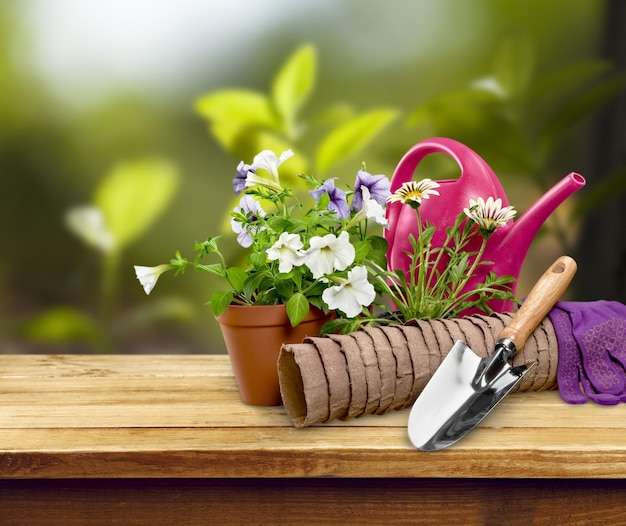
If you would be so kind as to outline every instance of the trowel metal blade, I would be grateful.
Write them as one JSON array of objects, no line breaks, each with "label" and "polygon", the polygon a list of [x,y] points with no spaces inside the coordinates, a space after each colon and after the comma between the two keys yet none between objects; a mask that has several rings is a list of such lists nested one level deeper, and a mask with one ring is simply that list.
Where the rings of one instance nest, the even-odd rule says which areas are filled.
[{"label": "trowel metal blade", "polygon": [[490,359],[477,356],[464,342],[458,341],[451,349],[414,404],[409,415],[408,428],[409,437],[413,445],[422,451],[435,451],[449,446],[463,437],[478,425],[487,415],[515,386],[534,364],[513,367],[504,361],[499,372],[485,385],[475,380]]}]

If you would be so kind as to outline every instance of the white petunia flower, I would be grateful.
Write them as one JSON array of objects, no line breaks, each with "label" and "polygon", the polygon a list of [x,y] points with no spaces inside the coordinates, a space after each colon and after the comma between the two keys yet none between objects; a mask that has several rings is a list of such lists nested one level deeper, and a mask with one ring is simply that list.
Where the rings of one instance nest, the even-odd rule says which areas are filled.
[{"label": "white petunia flower", "polygon": [[279,260],[279,272],[284,273],[290,272],[294,266],[299,266],[303,264],[304,254],[301,250],[303,246],[301,239],[297,234],[291,234],[283,232],[278,239],[266,252],[270,261]]},{"label": "white petunia flower", "polygon": [[363,197],[363,209],[367,218],[372,220],[383,227],[388,228],[389,225],[385,215],[385,208],[375,200],[370,197],[370,193],[367,187],[363,186],[362,185],[361,190]]},{"label": "white petunia flower", "polygon": [[331,233],[322,237],[318,235],[310,239],[310,248],[305,251],[305,264],[311,271],[315,280],[327,274],[330,274],[337,270],[345,270],[349,265],[353,263],[355,256],[355,249],[349,240],[349,236],[347,232],[343,231],[338,238]]},{"label": "white petunia flower", "polygon": [[322,299],[332,311],[336,309],[341,311],[351,318],[356,316],[361,313],[363,307],[369,306],[374,300],[376,295],[374,287],[367,279],[367,269],[363,266],[358,266],[348,271],[348,279],[338,285],[330,287],[323,292]]},{"label": "white petunia flower", "polygon": [[141,266],[135,265],[134,267],[137,278],[144,289],[145,292],[148,296],[155,286],[160,275],[172,268],[172,266],[168,264],[162,264],[154,267]]},{"label": "white petunia flower", "polygon": [[[255,156],[251,165],[244,165],[243,169],[249,171],[246,179],[245,186],[250,187],[258,185],[268,186],[279,191],[283,189],[280,184],[278,169],[279,166],[294,155],[293,151],[289,149],[283,152],[278,158],[272,150],[264,150]],[[260,169],[264,170],[270,175],[271,179],[260,176],[256,173]]]}]

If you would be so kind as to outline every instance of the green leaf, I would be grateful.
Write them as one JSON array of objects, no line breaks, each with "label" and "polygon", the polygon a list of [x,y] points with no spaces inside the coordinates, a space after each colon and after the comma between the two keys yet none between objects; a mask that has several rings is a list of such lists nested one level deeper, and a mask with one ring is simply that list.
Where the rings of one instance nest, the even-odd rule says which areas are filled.
[{"label": "green leaf", "polygon": [[[225,277],[222,265],[218,263],[212,264],[207,264],[209,265],[199,263],[195,263],[193,267],[197,270],[202,270],[221,277]],[[173,264],[179,268],[184,270],[184,267],[178,263]],[[177,261],[175,260],[171,260],[170,263]]]},{"label": "green leaf", "polygon": [[394,109],[383,109],[369,111],[348,120],[332,130],[323,140],[318,148],[316,161],[318,173],[323,173],[327,171],[333,166],[360,152],[398,116],[399,112]]},{"label": "green leaf", "polygon": [[343,334],[354,332],[359,329],[362,324],[366,323],[366,319],[354,318],[355,319],[340,318],[336,318],[326,322],[320,331],[320,336],[327,334],[334,334],[338,333]]},{"label": "green leaf", "polygon": [[375,235],[372,235],[367,238],[373,250],[379,251],[385,253],[388,249],[388,243],[384,237]]},{"label": "green leaf", "polygon": [[267,254],[264,252],[253,252],[248,256],[251,265],[256,269],[260,269],[266,266],[267,258]]},{"label": "green leaf", "polygon": [[213,312],[216,317],[223,313],[230,304],[232,303],[233,297],[232,291],[216,291],[211,295],[210,305]]},{"label": "green leaf", "polygon": [[248,275],[244,282],[241,290],[242,290],[246,298],[252,298],[257,292],[260,288],[262,283],[265,278],[265,272],[255,272]]},{"label": "green leaf", "polygon": [[155,159],[143,159],[117,165],[102,181],[96,190],[94,198],[95,203],[103,213],[107,225],[119,247],[130,243],[142,235],[163,212],[176,192],[179,180],[179,172],[175,165],[167,161]]},{"label": "green leaf", "polygon": [[244,283],[247,277],[247,273],[242,269],[238,267],[233,267],[226,269],[226,276],[229,282],[235,291],[240,292],[243,290]]},{"label": "green leaf", "polygon": [[317,66],[316,49],[311,45],[304,45],[294,52],[278,72],[274,80],[272,90],[273,102],[279,114],[283,119],[287,136],[293,137],[295,131],[294,126],[298,112],[310,95],[314,88]]},{"label": "green leaf", "polygon": [[308,313],[309,311],[309,302],[305,295],[300,293],[296,293],[286,302],[286,310],[292,326],[294,327],[301,323]]},{"label": "green leaf", "polygon": [[94,343],[98,341],[100,336],[96,323],[87,315],[77,310],[67,307],[57,307],[46,311],[30,319],[20,329],[21,335],[28,340],[42,342],[65,342],[80,341]]},{"label": "green leaf", "polygon": [[354,260],[357,262],[361,262],[363,259],[367,258],[370,252],[370,242],[367,240],[363,240],[354,242],[353,243],[355,251],[355,256]]},{"label": "green leaf", "polygon": [[241,89],[230,89],[217,91],[200,97],[195,104],[195,112],[214,123],[227,123],[235,128],[255,126],[273,129],[278,129],[278,121],[275,115],[270,101],[267,96],[254,91]]},{"label": "green leaf", "polygon": [[534,72],[535,62],[535,54],[532,40],[525,34],[518,34],[504,41],[500,47],[494,61],[494,73],[499,85],[502,87],[507,96],[511,97],[515,97],[524,92],[529,84]]},{"label": "green leaf", "polygon": [[386,251],[382,251],[377,249],[372,249],[366,256],[368,260],[374,263],[378,266],[382,268],[387,268],[387,264]]},{"label": "green leaf", "polygon": [[290,298],[294,291],[294,283],[292,280],[284,279],[278,279],[275,283],[275,287],[279,295],[283,298]]}]

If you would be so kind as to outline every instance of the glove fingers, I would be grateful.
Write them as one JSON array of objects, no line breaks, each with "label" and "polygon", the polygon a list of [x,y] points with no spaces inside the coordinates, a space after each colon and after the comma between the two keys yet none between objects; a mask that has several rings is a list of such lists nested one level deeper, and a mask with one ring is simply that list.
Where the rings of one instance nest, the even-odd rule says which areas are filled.
[{"label": "glove fingers", "polygon": [[610,329],[607,325],[612,319],[607,320],[607,310],[604,305],[598,305],[593,308],[583,309],[571,312],[574,337],[582,355],[584,374],[592,385],[596,393],[605,393],[613,395],[621,395],[626,387],[626,375],[623,368],[614,362],[609,355],[611,337]]},{"label": "glove fingers", "polygon": [[608,393],[597,393],[588,378],[587,379],[583,373],[581,380],[581,383],[585,392],[586,396],[591,400],[601,405],[615,405],[619,403],[624,395],[621,396]]},{"label": "glove fingers", "polygon": [[622,367],[626,368],[626,306],[616,301],[607,302],[607,310],[611,312],[613,317],[607,320],[603,325],[602,338],[612,359],[618,362]]},{"label": "glove fingers", "polygon": [[559,309],[554,308],[549,315],[557,335],[558,341],[558,351],[559,357],[557,367],[557,383],[560,395],[564,401],[573,404],[581,404],[587,402],[588,398],[581,390],[581,385],[582,363],[580,353],[576,342],[573,337],[569,314]]}]

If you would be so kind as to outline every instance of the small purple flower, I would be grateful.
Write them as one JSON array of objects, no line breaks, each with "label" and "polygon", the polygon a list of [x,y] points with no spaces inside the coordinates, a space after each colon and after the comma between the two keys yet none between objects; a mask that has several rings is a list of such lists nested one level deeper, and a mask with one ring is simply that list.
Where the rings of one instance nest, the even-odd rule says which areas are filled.
[{"label": "small purple flower", "polygon": [[345,192],[335,187],[334,178],[325,181],[322,186],[314,190],[309,191],[310,195],[317,201],[321,198],[324,193],[328,194],[330,198],[330,202],[328,206],[328,209],[334,212],[339,217],[345,219],[350,215]]},{"label": "small purple flower", "polygon": [[241,194],[244,190],[246,186],[246,180],[249,172],[255,173],[253,172],[255,171],[250,169],[242,160],[237,167],[237,173],[234,177],[232,182],[235,195],[237,196]]},{"label": "small purple flower", "polygon": [[354,186],[354,193],[352,201],[351,209],[355,211],[361,210],[363,206],[363,196],[361,190],[362,187],[366,187],[369,191],[370,195],[370,199],[372,199],[382,206],[386,206],[386,201],[390,194],[390,180],[384,175],[372,175],[363,170],[358,170]]},{"label": "small purple flower", "polygon": [[253,235],[262,230],[266,227],[249,223],[256,223],[260,217],[265,216],[265,212],[257,201],[251,195],[244,195],[240,201],[239,206],[233,209],[233,213],[240,213],[246,216],[249,220],[244,223],[240,221],[235,217],[231,217],[231,228],[237,235],[237,241],[242,247],[247,248],[253,244]]}]

